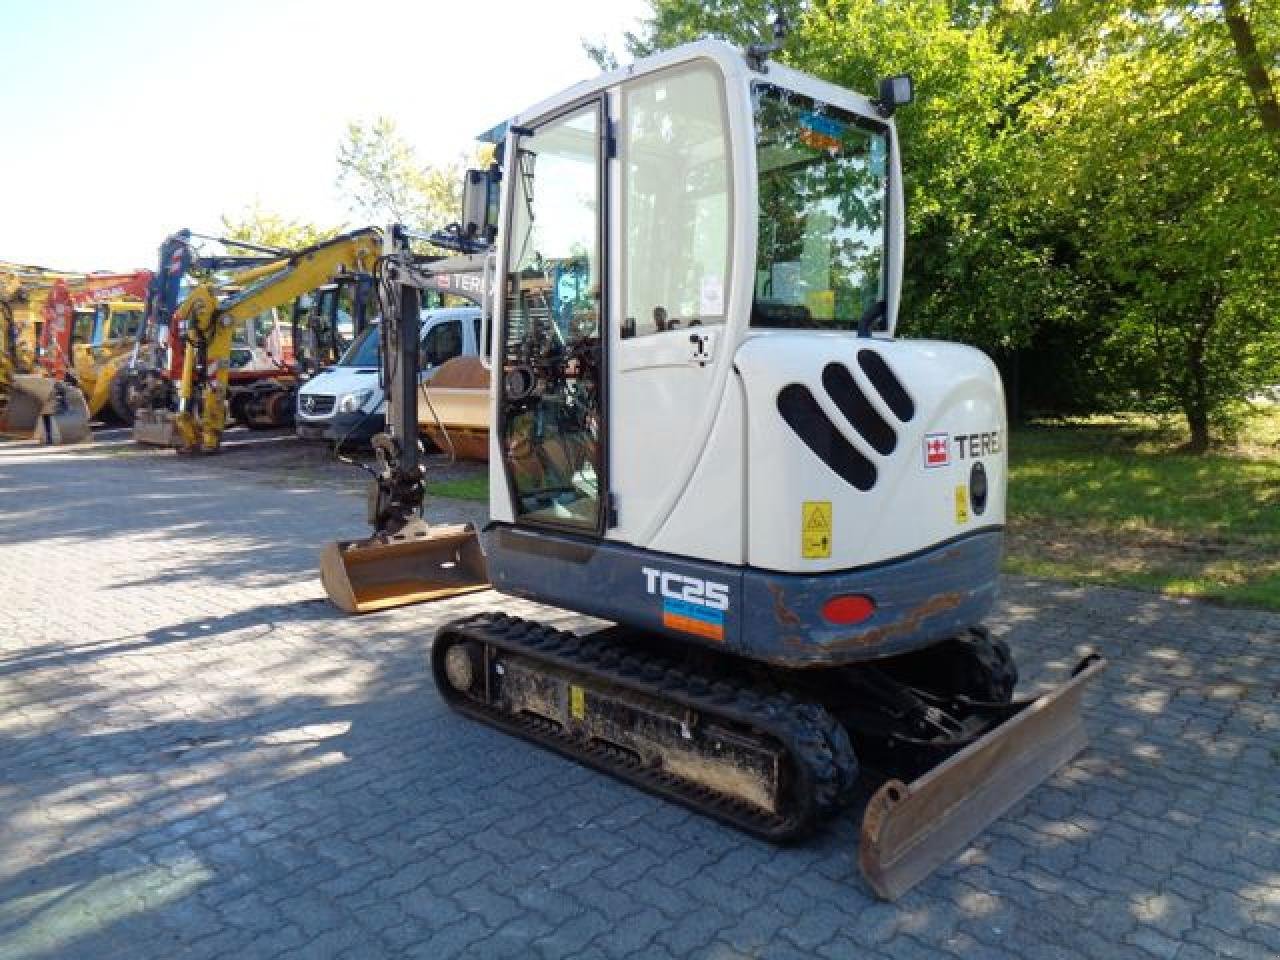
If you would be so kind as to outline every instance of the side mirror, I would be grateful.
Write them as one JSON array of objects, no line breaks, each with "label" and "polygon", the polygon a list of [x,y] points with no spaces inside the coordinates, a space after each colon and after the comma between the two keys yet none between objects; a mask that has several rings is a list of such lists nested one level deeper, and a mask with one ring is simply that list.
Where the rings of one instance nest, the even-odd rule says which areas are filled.
[{"label": "side mirror", "polygon": [[466,171],[464,182],[461,224],[464,237],[492,244],[497,234],[499,192],[498,187],[501,177],[500,167],[496,163],[487,169],[471,169]]},{"label": "side mirror", "polygon": [[879,97],[875,103],[878,112],[885,118],[891,117],[898,107],[910,104],[914,97],[913,80],[910,74],[901,74],[893,76],[882,78],[879,89]]}]

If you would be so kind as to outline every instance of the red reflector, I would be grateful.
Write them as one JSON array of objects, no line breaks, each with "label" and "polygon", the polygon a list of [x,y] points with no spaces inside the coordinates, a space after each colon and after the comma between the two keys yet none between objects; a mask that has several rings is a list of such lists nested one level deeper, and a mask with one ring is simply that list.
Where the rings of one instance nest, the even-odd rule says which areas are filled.
[{"label": "red reflector", "polygon": [[849,595],[830,598],[822,607],[822,615],[828,622],[839,625],[846,625],[859,623],[869,618],[875,612],[875,604],[871,598],[860,595]]}]

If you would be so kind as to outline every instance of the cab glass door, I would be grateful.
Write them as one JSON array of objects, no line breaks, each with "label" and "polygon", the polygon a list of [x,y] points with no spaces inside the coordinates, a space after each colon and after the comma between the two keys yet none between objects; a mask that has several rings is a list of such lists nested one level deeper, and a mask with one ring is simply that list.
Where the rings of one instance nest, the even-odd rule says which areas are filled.
[{"label": "cab glass door", "polygon": [[602,103],[597,100],[540,125],[520,137],[507,169],[513,181],[506,268],[499,433],[517,520],[537,525],[558,526],[598,533],[603,531],[603,401],[601,289]]}]

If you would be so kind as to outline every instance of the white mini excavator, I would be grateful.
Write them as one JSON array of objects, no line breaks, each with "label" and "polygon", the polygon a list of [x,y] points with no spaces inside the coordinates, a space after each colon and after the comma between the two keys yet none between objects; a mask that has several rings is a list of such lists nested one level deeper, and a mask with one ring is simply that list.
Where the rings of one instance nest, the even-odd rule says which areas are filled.
[{"label": "white mini excavator", "polygon": [[[486,588],[596,616],[616,625],[580,636],[494,611],[450,623],[437,633],[430,654],[438,690],[452,708],[759,836],[780,842],[802,837],[873,789],[863,817],[860,865],[882,897],[900,896],[1085,746],[1079,701],[1104,661],[1086,657],[1068,682],[1038,700],[1012,700],[1017,673],[1007,646],[979,626],[995,601],[1005,515],[1007,428],[1000,376],[985,354],[959,344],[895,339],[903,261],[903,189],[893,110],[911,99],[909,77],[888,78],[872,100],[719,42],[703,41],[668,51],[572,88],[527,110],[494,132],[499,162],[468,177],[463,225],[451,235],[458,257],[415,257],[403,228],[388,229],[378,267],[391,405],[370,505],[374,536],[325,548],[321,577],[336,604],[355,613]],[[483,306],[491,343],[490,521],[483,530],[431,527],[422,519],[423,475],[417,440],[417,297],[424,288],[469,294]]]}]

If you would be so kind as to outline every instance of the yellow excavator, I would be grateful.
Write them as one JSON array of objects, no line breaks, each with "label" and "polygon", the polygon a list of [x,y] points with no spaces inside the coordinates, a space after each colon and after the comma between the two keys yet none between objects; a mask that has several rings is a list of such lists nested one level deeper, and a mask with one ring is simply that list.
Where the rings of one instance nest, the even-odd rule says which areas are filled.
[{"label": "yellow excavator", "polygon": [[[479,201],[467,200],[457,257],[425,262],[408,252],[409,233],[392,227],[379,269],[390,405],[370,502],[373,537],[326,546],[320,576],[335,605],[356,613],[487,588],[613,622],[583,635],[493,609],[452,621],[436,632],[429,655],[438,694],[456,711],[772,842],[800,839],[871,793],[862,818],[861,868],[879,896],[899,897],[1086,746],[1080,699],[1104,662],[1087,656],[1066,683],[1038,699],[1014,700],[1017,671],[1009,648],[980,625],[995,603],[1005,522],[1008,433],[1000,374],[985,354],[964,345],[896,338],[904,243],[902,172],[893,112],[912,98],[909,77],[886,78],[873,100],[766,59],[771,48],[702,41],[666,51],[542,101],[495,132],[503,151]],[[427,524],[416,409],[417,296],[468,272],[481,293],[492,363],[489,521],[481,532]]]},{"label": "yellow excavator", "polygon": [[[371,228],[353,231],[232,274],[221,284],[209,279],[190,290],[177,306],[169,322],[181,361],[176,412],[166,408],[142,408],[135,412],[134,437],[141,442],[172,446],[184,453],[213,453],[219,449],[227,417],[232,368],[231,361],[236,331],[247,321],[273,308],[287,305],[302,295],[341,278],[372,275],[381,250],[381,231]],[[275,416],[291,411],[297,381],[279,357],[280,374],[238,398],[242,417]]]},{"label": "yellow excavator", "polygon": [[[84,395],[72,378],[57,376],[48,368],[39,345],[48,328],[48,317],[52,312],[51,296],[65,280],[83,280],[85,275],[0,263],[0,436],[19,439],[32,439],[48,444],[78,443],[89,437],[89,413]],[[65,312],[68,324],[70,309],[67,305]]]},{"label": "yellow excavator", "polygon": [[118,389],[120,374],[127,366],[144,313],[144,300],[131,298],[103,300],[76,309],[73,331],[83,331],[83,336],[73,332],[70,348],[71,369],[77,384],[85,396],[91,418],[109,417],[126,425],[130,424],[132,411],[120,401],[121,395]]}]

